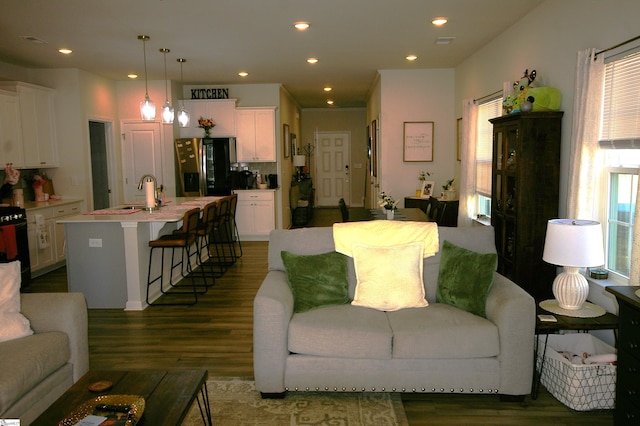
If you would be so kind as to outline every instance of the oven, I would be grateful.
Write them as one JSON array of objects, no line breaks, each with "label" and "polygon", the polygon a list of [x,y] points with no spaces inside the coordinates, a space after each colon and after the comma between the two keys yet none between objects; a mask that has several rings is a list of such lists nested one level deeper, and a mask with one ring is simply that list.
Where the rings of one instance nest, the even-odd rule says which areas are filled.
[{"label": "oven", "polygon": [[29,285],[31,278],[31,273],[29,251],[27,228],[27,218],[25,209],[19,207],[9,206],[0,207],[0,262],[5,263],[19,260],[21,264],[22,286],[23,288]]}]

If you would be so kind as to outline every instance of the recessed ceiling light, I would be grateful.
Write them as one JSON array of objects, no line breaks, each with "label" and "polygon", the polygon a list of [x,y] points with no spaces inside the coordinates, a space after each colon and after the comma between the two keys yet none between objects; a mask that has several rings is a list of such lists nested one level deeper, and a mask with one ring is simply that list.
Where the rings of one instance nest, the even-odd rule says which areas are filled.
[{"label": "recessed ceiling light", "polygon": [[448,22],[447,18],[442,17],[439,17],[435,18],[431,21],[433,25],[437,26],[441,26],[447,23]]},{"label": "recessed ceiling light", "polygon": [[295,28],[300,31],[305,31],[309,29],[310,27],[310,23],[301,21],[300,22],[296,22],[294,25]]},{"label": "recessed ceiling light", "polygon": [[406,55],[406,60],[411,61],[409,62],[415,61],[418,57],[415,55],[408,55],[407,57]]},{"label": "recessed ceiling light", "polygon": [[455,37],[437,37],[435,43],[435,44],[440,45],[447,45],[452,43],[455,39]]},{"label": "recessed ceiling light", "polygon": [[308,59],[306,61],[310,64],[315,64],[319,62],[320,61],[316,58],[312,58],[314,57],[310,58],[306,58]]},{"label": "recessed ceiling light", "polygon": [[334,101],[332,100],[327,100],[327,102],[326,100],[327,104],[332,105],[334,104]]},{"label": "recessed ceiling light", "polygon": [[332,87],[329,87],[327,86],[322,89],[326,92],[328,92],[332,91]]},{"label": "recessed ceiling light", "polygon": [[65,48],[62,48],[58,49],[59,53],[67,55],[72,53],[73,51],[71,49]]},{"label": "recessed ceiling light", "polygon": [[250,74],[248,72],[244,71],[240,72],[237,74],[241,77],[246,77]]},{"label": "recessed ceiling light", "polygon": [[126,76],[131,79],[135,79],[138,78],[138,75],[134,73],[130,73]]}]

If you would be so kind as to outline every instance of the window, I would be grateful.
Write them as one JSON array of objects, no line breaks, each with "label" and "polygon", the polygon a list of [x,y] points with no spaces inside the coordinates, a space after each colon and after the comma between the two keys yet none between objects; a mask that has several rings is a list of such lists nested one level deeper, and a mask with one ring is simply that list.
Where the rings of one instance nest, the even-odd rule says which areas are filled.
[{"label": "window", "polygon": [[605,149],[605,164],[603,176],[606,180],[606,209],[603,213],[606,251],[606,269],[625,279],[629,279],[634,216],[638,186],[638,168],[640,164],[640,106],[638,102],[640,98],[640,87],[637,83],[640,78],[640,53],[634,53],[618,59],[614,58],[605,65],[605,71],[600,139],[600,146]]},{"label": "window", "polygon": [[487,120],[500,116],[502,112],[502,98],[498,98],[479,104],[478,109],[477,136],[476,161],[476,211],[478,215],[490,216],[491,212],[492,164],[493,130],[492,124]]}]

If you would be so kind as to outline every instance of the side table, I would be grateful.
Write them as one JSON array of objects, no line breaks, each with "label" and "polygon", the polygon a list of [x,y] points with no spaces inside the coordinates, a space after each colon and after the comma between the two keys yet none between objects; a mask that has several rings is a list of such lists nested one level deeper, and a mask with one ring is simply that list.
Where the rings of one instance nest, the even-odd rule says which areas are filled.
[{"label": "side table", "polygon": [[[531,397],[535,400],[538,395],[540,384],[547,346],[548,335],[558,333],[561,331],[572,331],[587,332],[593,330],[603,330],[612,329],[616,334],[618,326],[618,316],[608,312],[603,315],[597,317],[587,318],[572,317],[563,315],[553,314],[537,306],[536,312],[535,343],[533,371],[533,377]],[[558,320],[555,322],[541,321],[538,315],[552,315]],[[538,342],[538,335],[545,335],[543,347],[541,354]],[[540,368],[540,374],[536,370],[536,362],[539,355],[543,356]]]},{"label": "side table", "polygon": [[435,221],[440,226],[456,227],[459,207],[459,200],[445,200],[432,197],[428,198],[412,197],[404,197],[405,208],[419,208],[428,215],[431,221]]}]

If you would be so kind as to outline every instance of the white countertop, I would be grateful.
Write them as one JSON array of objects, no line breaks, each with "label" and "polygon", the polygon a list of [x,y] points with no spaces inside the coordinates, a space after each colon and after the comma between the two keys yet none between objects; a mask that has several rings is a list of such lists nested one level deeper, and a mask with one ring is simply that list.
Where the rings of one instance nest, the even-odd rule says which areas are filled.
[{"label": "white countertop", "polygon": [[[117,207],[100,210],[62,218],[56,221],[58,223],[89,223],[118,222],[116,223],[131,222],[145,223],[156,222],[177,222],[182,220],[185,211],[195,207],[202,208],[208,203],[223,198],[222,197],[211,197],[181,197],[166,200],[166,204],[157,209],[150,212],[144,209],[144,204],[135,203],[125,204]],[[123,209],[127,206],[136,206],[141,208],[138,210]]]},{"label": "white countertop", "polygon": [[52,207],[80,202],[83,200],[79,199],[69,199],[51,200],[46,201],[29,201],[25,202],[23,207],[28,211],[38,209]]}]

